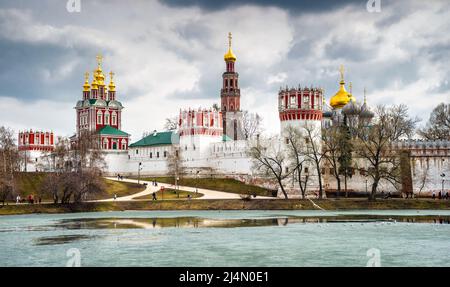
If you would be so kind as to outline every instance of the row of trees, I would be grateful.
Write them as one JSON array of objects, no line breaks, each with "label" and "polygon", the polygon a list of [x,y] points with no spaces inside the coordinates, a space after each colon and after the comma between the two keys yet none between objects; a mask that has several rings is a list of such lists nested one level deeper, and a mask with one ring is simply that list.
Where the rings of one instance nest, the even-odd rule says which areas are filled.
[{"label": "row of trees", "polygon": [[52,164],[54,172],[48,174],[44,180],[41,188],[43,192],[51,195],[55,204],[58,203],[66,204],[70,202],[81,202],[98,193],[102,192],[105,188],[102,176],[102,171],[106,165],[103,154],[100,149],[100,145],[97,132],[82,132],[77,139],[76,142],[70,143],[68,139],[60,138],[53,153],[45,158],[52,162],[47,163]]},{"label": "row of trees", "polygon": [[338,194],[341,190],[341,182],[343,178],[346,186],[347,179],[352,173],[352,168],[354,164],[354,157],[361,159],[365,164],[360,169],[364,170],[365,174],[373,180],[369,199],[374,200],[377,190],[382,179],[386,180],[395,185],[400,182],[400,156],[396,150],[391,147],[392,143],[401,139],[411,137],[414,133],[417,120],[409,117],[407,107],[403,105],[388,107],[380,105],[375,109],[375,117],[370,126],[361,121],[357,126],[337,125],[325,130],[309,123],[301,127],[288,126],[281,139],[279,137],[261,138],[250,143],[249,154],[253,160],[255,173],[277,182],[279,187],[285,198],[289,198],[285,186],[285,179],[290,178],[297,184],[303,198],[305,197],[307,184],[310,179],[309,167],[314,169],[319,189],[319,198],[323,198],[322,167],[327,166],[331,168],[332,174],[336,179]]},{"label": "row of trees", "polygon": [[[104,182],[102,178],[102,170],[105,166],[104,156],[99,147],[98,133],[93,132],[84,132],[78,137],[77,141],[71,144],[67,138],[59,138],[54,151],[44,156],[44,164],[48,167],[52,167],[52,172],[47,173],[41,185],[41,195],[47,194],[51,196],[55,203],[60,203],[79,202],[88,198],[89,196],[104,190]],[[11,199],[17,195],[18,191],[15,187],[15,175],[20,171],[20,167],[24,162],[23,154],[20,153],[16,144],[14,133],[11,129],[4,127],[0,127],[0,201],[4,203],[7,199]]]}]

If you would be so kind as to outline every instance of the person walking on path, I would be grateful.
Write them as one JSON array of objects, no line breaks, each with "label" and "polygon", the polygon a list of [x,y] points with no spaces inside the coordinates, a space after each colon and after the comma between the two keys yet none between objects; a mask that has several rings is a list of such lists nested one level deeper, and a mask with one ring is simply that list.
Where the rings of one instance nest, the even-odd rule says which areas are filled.
[{"label": "person walking on path", "polygon": [[157,200],[156,193],[157,192],[153,192],[152,195],[152,200]]},{"label": "person walking on path", "polygon": [[436,196],[435,191],[433,191],[432,194],[432,199],[435,200]]},{"label": "person walking on path", "polygon": [[114,194],[114,200],[118,199],[117,198],[117,194]]},{"label": "person walking on path", "polygon": [[16,204],[19,204],[21,201],[21,199],[20,195],[17,195],[16,200]]}]

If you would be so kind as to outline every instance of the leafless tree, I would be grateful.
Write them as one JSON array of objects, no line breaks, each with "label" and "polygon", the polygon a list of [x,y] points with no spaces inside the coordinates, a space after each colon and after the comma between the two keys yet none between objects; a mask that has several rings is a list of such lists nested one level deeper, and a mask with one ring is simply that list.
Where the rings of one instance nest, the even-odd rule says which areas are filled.
[{"label": "leafless tree", "polygon": [[417,119],[411,119],[408,114],[408,108],[404,105],[398,105],[387,108],[381,105],[376,108],[375,119],[372,125],[366,126],[361,125],[354,129],[353,134],[356,135],[355,144],[355,152],[369,164],[366,172],[372,179],[371,193],[369,195],[369,200],[375,200],[376,193],[381,179],[385,179],[395,186],[399,185],[401,181],[400,176],[401,168],[400,154],[392,147],[392,143],[404,137],[409,137],[413,134],[415,126],[418,121]]},{"label": "leafless tree", "polygon": [[262,138],[260,137],[259,139],[250,141],[248,154],[253,159],[253,169],[255,173],[266,178],[266,179],[273,180],[277,182],[285,198],[288,199],[288,195],[284,187],[283,180],[291,174],[287,168],[287,159],[286,152],[283,150],[278,137]]},{"label": "leafless tree", "polygon": [[430,182],[431,181],[429,177],[430,167],[428,162],[426,162],[425,166],[416,176],[418,177],[419,181],[419,190],[418,194],[420,197],[420,195],[423,190]]},{"label": "leafless tree", "polygon": [[169,175],[174,177],[174,182],[175,186],[178,186],[178,179],[182,177],[185,172],[185,167],[184,167],[181,154],[182,152],[178,145],[174,145],[172,152],[169,152],[167,159],[168,172],[168,176]]},{"label": "leafless tree", "polygon": [[418,130],[418,134],[424,138],[430,140],[450,140],[450,104],[441,103],[436,107],[434,108],[426,125],[424,128]]},{"label": "leafless tree", "polygon": [[242,116],[242,131],[244,134],[245,139],[249,139],[257,135],[262,133],[262,129],[261,125],[262,121],[262,117],[259,114],[255,113],[251,113],[247,111],[243,111]]},{"label": "leafless tree", "polygon": [[16,144],[15,146],[14,134],[13,130],[2,126],[0,129],[0,201],[4,204],[7,199],[14,193],[14,173],[20,170],[20,165],[21,159]]},{"label": "leafless tree", "polygon": [[105,189],[102,177],[102,171],[105,166],[105,163],[99,142],[99,135],[94,132],[83,132],[77,138],[75,142],[70,145],[68,139],[63,138],[59,138],[58,142],[52,155],[54,162],[54,173],[48,174],[43,183],[43,191],[48,193],[52,196],[55,203],[59,202],[65,204],[71,201],[76,202],[80,202],[92,195],[100,192]]},{"label": "leafless tree", "polygon": [[300,130],[297,128],[289,125],[284,134],[287,146],[287,153],[289,161],[289,167],[295,175],[297,183],[298,182],[302,198],[305,198],[306,194],[306,190],[307,184],[309,177],[309,173],[303,174],[304,166],[308,165],[308,158],[304,156],[305,152],[305,146],[303,137]]},{"label": "leafless tree", "polygon": [[164,129],[169,131],[176,130],[178,127],[178,118],[176,117],[172,117],[170,118],[166,118],[164,126]]},{"label": "leafless tree", "polygon": [[323,187],[322,182],[321,163],[323,158],[323,154],[321,144],[322,146],[322,140],[321,129],[316,128],[312,123],[306,123],[302,129],[302,133],[304,137],[305,141],[305,149],[304,154],[305,158],[313,164],[315,168],[318,177],[319,189],[319,198],[323,198]]}]

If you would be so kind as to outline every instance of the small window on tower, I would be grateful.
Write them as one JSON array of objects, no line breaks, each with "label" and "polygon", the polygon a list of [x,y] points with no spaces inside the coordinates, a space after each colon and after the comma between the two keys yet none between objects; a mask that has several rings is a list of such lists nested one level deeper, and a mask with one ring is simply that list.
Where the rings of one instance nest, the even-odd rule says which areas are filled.
[{"label": "small window on tower", "polygon": [[159,152],[157,152],[157,158],[159,158]]}]

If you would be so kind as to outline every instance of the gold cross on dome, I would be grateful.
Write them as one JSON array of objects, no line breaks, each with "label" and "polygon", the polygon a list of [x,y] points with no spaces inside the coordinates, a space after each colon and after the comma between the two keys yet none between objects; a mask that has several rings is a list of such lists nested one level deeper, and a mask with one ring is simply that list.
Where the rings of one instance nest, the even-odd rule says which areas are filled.
[{"label": "gold cross on dome", "polygon": [[228,34],[229,44],[229,48],[231,48],[232,34],[230,31]]},{"label": "gold cross on dome", "polygon": [[99,68],[100,67],[102,63],[103,58],[101,54],[98,54],[96,57]]},{"label": "gold cross on dome", "polygon": [[109,74],[111,79],[111,81],[112,81],[115,74],[115,73],[111,71]]},{"label": "gold cross on dome", "polygon": [[85,80],[88,81],[89,76],[89,72],[87,72],[83,75],[85,75]]},{"label": "gold cross on dome", "polygon": [[342,65],[340,65],[339,71],[341,75],[341,79],[343,82],[344,78],[344,66]]}]

